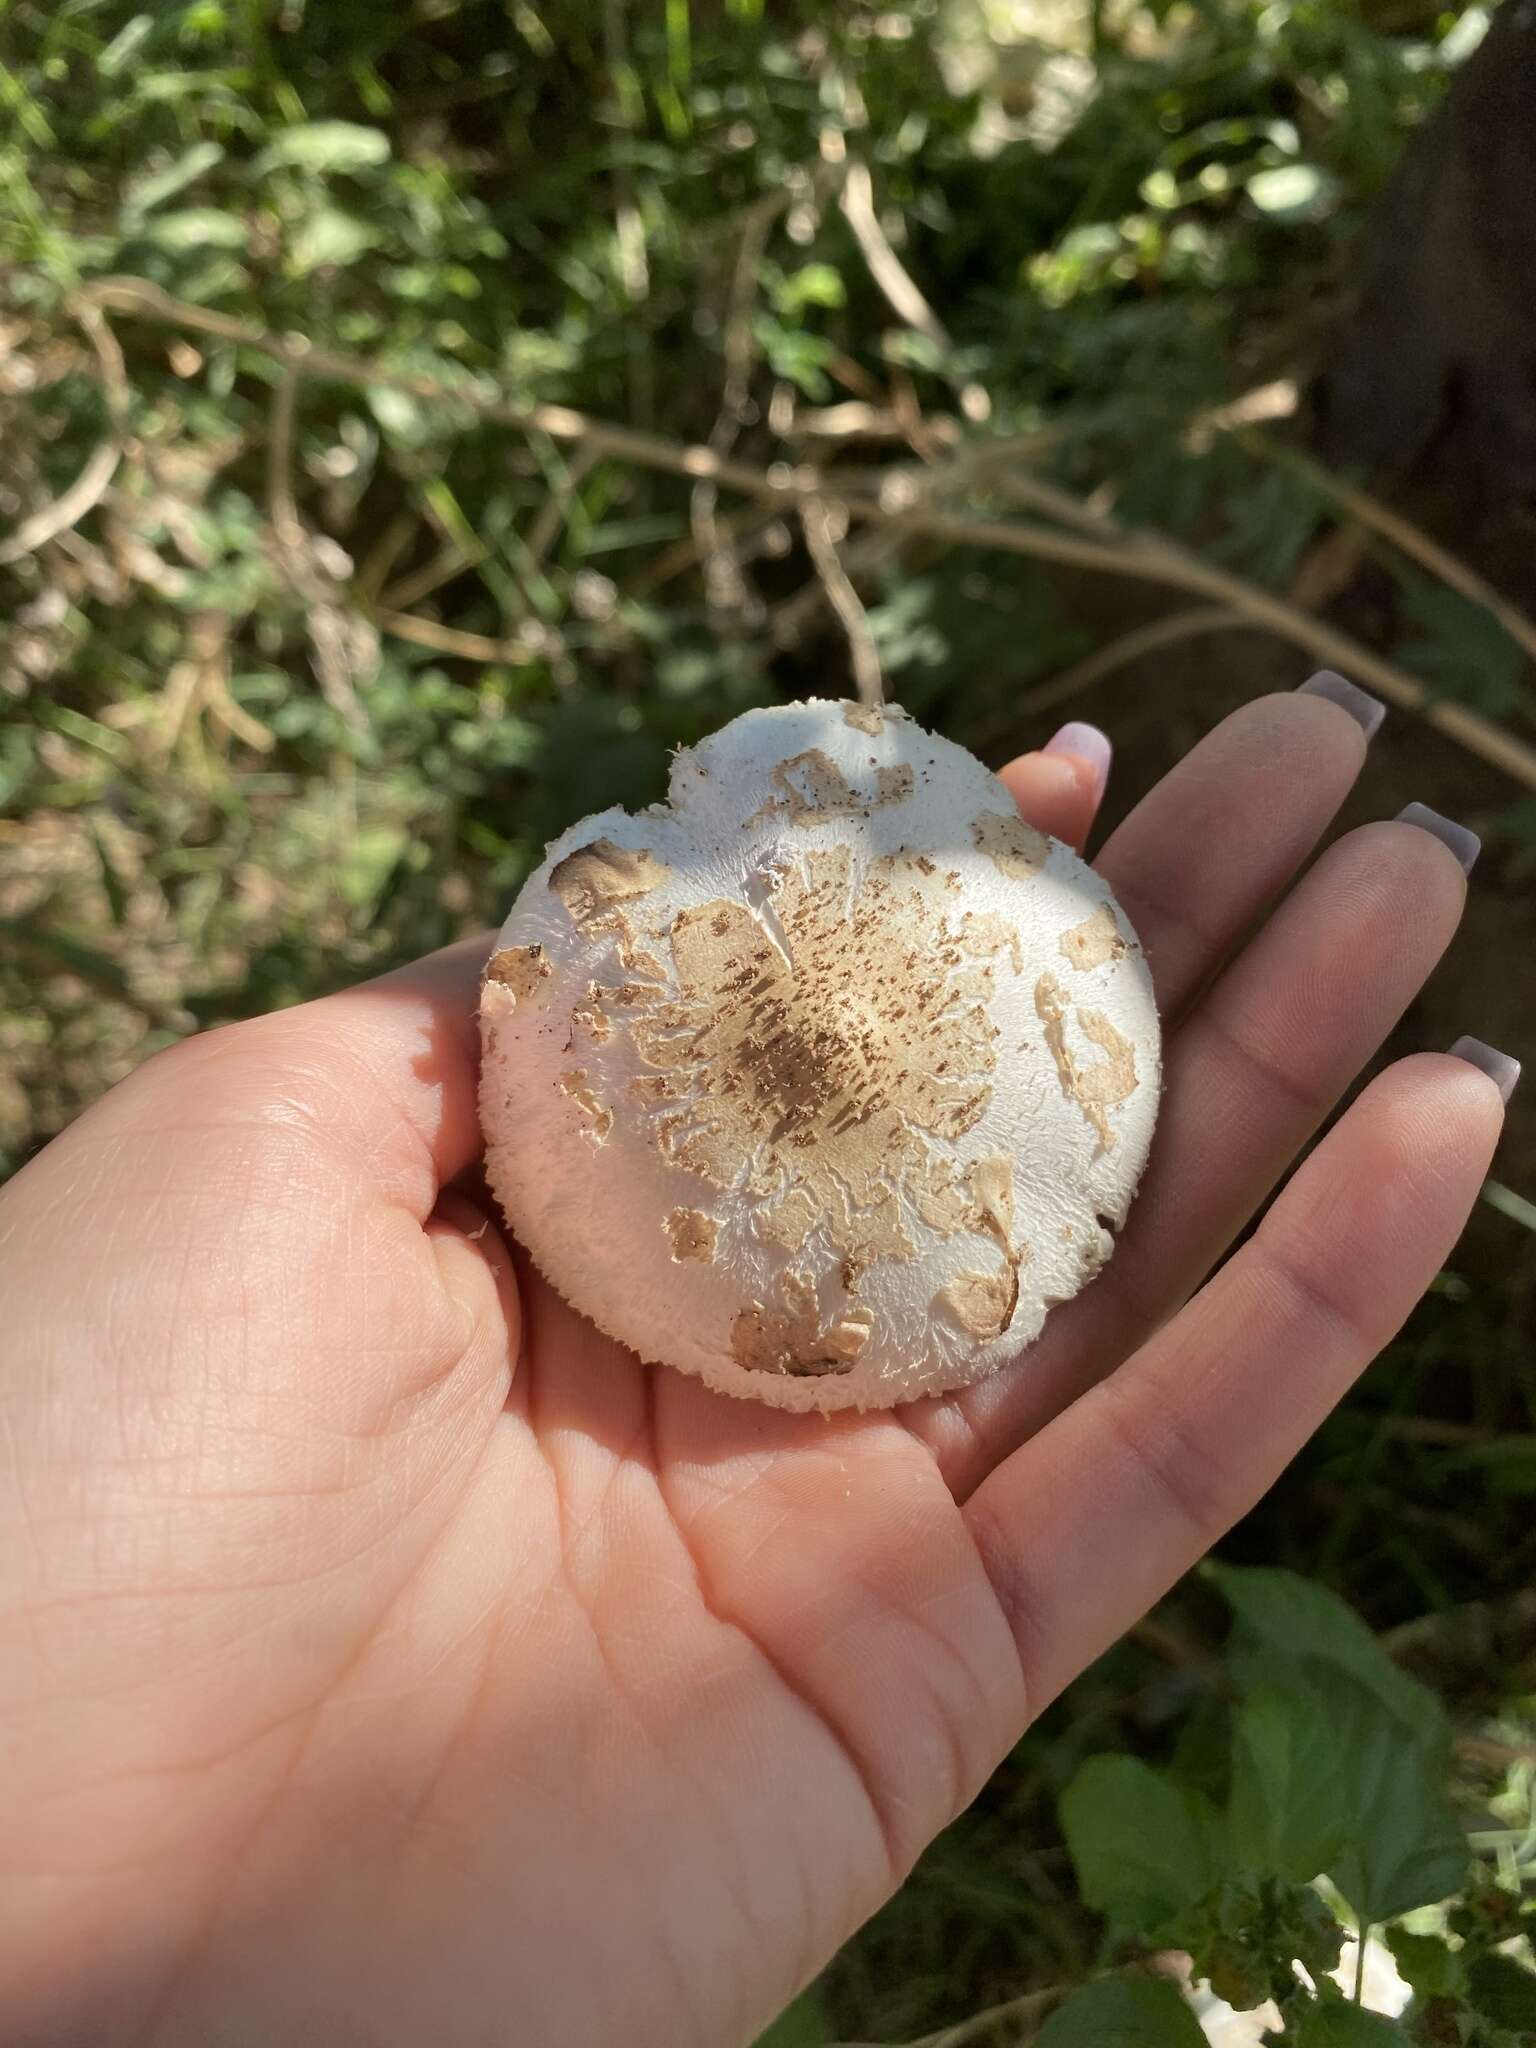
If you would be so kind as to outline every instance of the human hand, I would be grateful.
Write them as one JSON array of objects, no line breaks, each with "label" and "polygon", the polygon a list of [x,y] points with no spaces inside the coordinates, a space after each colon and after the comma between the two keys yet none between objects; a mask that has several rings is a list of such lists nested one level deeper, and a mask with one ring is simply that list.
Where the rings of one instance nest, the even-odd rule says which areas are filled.
[{"label": "human hand", "polygon": [[[600,1338],[527,1269],[474,1195],[477,942],[321,1002],[205,1035],[151,1061],[32,1162],[0,1199],[0,1706],[6,1826],[0,1856],[0,2037],[30,2044],[514,2043],[718,2048],[748,2040],[888,1894],[1041,1708],[1243,1514],[1408,1312],[1462,1228],[1501,1126],[1500,1090],[1464,1059],[1404,1059],[1370,1085],[1216,1277],[1199,1286],[1414,996],[1458,923],[1463,868],[1429,830],[1377,823],[1343,837],[1281,898],[1359,772],[1365,737],[1338,704],[1306,692],[1250,704],[1199,745],[1111,837],[1098,862],[1146,943],[1165,1019],[1166,1089],[1152,1161],[1113,1262],[1017,1365],[960,1395],[876,1415],[796,1416],[723,1399]],[[1098,799],[1091,767],[1037,753],[1004,772],[1032,820],[1081,844]]]}]

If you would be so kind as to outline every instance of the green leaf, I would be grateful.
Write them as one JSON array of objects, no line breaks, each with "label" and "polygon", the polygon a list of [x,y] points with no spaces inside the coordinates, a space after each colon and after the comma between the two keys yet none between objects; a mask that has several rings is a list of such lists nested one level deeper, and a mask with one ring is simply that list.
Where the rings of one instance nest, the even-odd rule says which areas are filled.
[{"label": "green leaf", "polygon": [[1230,1658],[1246,1697],[1235,1724],[1230,1826],[1238,1859],[1302,1882],[1326,1871],[1364,1925],[1382,1923],[1418,1906],[1437,1903],[1462,1887],[1469,1863],[1465,1840],[1442,1790],[1448,1738],[1439,1703],[1392,1665],[1357,1617],[1325,1590],[1283,1572],[1215,1569],[1211,1572],[1239,1614],[1239,1634]]},{"label": "green leaf", "polygon": [[1471,704],[1497,718],[1527,708],[1530,699],[1522,681],[1526,657],[1485,607],[1442,585],[1415,581],[1404,592],[1404,612],[1416,631],[1400,650],[1400,659],[1445,694]]},{"label": "green leaf", "polygon": [[408,394],[388,387],[369,387],[365,395],[369,407],[381,427],[396,440],[408,448],[423,445],[430,437],[432,429],[428,417],[416,400]]},{"label": "green leaf", "polygon": [[123,73],[154,29],[154,14],[144,13],[130,18],[114,38],[99,54],[96,61],[98,73],[104,77],[110,78]]},{"label": "green leaf", "polygon": [[1401,1927],[1387,1929],[1385,1938],[1401,1975],[1420,1999],[1459,1996],[1463,1988],[1464,1967],[1461,1955],[1437,1936],[1415,1934]]},{"label": "green leaf", "polygon": [[133,182],[128,188],[123,209],[124,226],[136,226],[143,216],[215,167],[223,159],[224,151],[218,143],[205,140],[194,144],[165,167]]},{"label": "green leaf", "polygon": [[383,239],[381,230],[337,208],[320,207],[306,217],[294,233],[288,245],[288,257],[293,270],[302,275],[324,266],[343,266],[352,262]]},{"label": "green leaf", "polygon": [[822,2048],[833,2039],[821,2000],[813,1987],[800,1995],[758,2039],[753,2048]]},{"label": "green leaf", "polygon": [[1220,1874],[1220,1822],[1208,1800],[1134,1758],[1118,1755],[1089,1758],[1066,1788],[1060,1802],[1061,1818],[1084,1901],[1120,1924],[1148,1928],[1191,1906],[1213,1888]]},{"label": "green leaf", "polygon": [[1293,2009],[1283,2038],[1287,2048],[1313,2048],[1393,2048],[1393,2044],[1405,2044],[1408,2038],[1395,2022],[1340,1996],[1330,1989],[1314,2001]]},{"label": "green leaf", "polygon": [[773,292],[774,309],[784,318],[793,318],[809,306],[839,308],[846,303],[846,292],[842,277],[830,264],[811,262],[778,281]]},{"label": "green leaf", "polygon": [[1343,1819],[1337,1801],[1337,1757],[1334,1733],[1325,1719],[1293,1694],[1263,1688],[1244,1700],[1233,1725],[1232,1774],[1228,1819],[1236,1863],[1304,1883],[1328,1868],[1336,1850],[1342,1846]]},{"label": "green leaf", "polygon": [[[1465,1837],[1443,1793],[1441,1764],[1404,1735],[1402,1722],[1383,1708],[1380,1699],[1340,1670],[1314,1664],[1307,1680],[1311,1696],[1305,1711],[1320,1716],[1330,1734],[1333,1758],[1332,1785],[1341,1821],[1343,1845],[1329,1860],[1327,1871],[1364,1926],[1386,1922],[1418,1906],[1438,1903],[1459,1890],[1466,1881],[1469,1859]],[[1321,1753],[1323,1737],[1313,1736],[1314,1745]]]},{"label": "green leaf", "polygon": [[1488,1492],[1503,1496],[1521,1496],[1536,1493],[1536,1434],[1525,1433],[1506,1436],[1486,1445],[1474,1446],[1446,1461],[1449,1469],[1481,1468]]},{"label": "green leaf", "polygon": [[341,120],[325,120],[297,124],[280,131],[265,151],[255,160],[252,169],[259,177],[274,168],[287,167],[319,174],[348,174],[384,163],[390,156],[389,138],[380,130]]},{"label": "green leaf", "polygon": [[1451,1736],[1445,1714],[1435,1696],[1393,1664],[1364,1623],[1342,1600],[1320,1584],[1282,1570],[1267,1568],[1239,1568],[1209,1562],[1204,1570],[1233,1608],[1244,1635],[1289,1657],[1311,1657],[1340,1667],[1369,1690],[1408,1727],[1425,1747],[1448,1756]]},{"label": "green leaf", "polygon": [[1247,180],[1246,189],[1249,198],[1260,211],[1277,220],[1288,223],[1318,217],[1326,213],[1338,197],[1338,182],[1316,165],[1298,162],[1258,171]]},{"label": "green leaf", "polygon": [[1083,1987],[1053,2013],[1037,2036],[1037,2048],[1205,2048],[1205,2037],[1186,2000],[1172,1983],[1151,1977],[1109,1977]]},{"label": "green leaf", "polygon": [[227,212],[212,208],[192,208],[156,216],[145,223],[142,231],[147,238],[162,247],[180,251],[210,248],[234,248],[246,246],[249,231],[246,222]]},{"label": "green leaf", "polygon": [[408,834],[400,827],[378,823],[364,826],[354,833],[336,869],[337,888],[344,901],[356,908],[366,908],[379,897],[408,844]]},{"label": "green leaf", "polygon": [[1318,1893],[1309,1886],[1246,1874],[1224,1881],[1188,1921],[1178,1921],[1174,1944],[1189,1950],[1193,1980],[1208,1980],[1217,1996],[1239,2011],[1248,2011],[1272,1998],[1283,2005],[1297,1994],[1298,1982],[1293,1965],[1299,1961],[1316,1983],[1338,1966],[1345,1931]]},{"label": "green leaf", "polygon": [[1536,1975],[1507,1955],[1491,1953],[1476,1958],[1466,1966],[1466,1997],[1474,2008],[1488,2020],[1519,2035],[1536,2037]]}]

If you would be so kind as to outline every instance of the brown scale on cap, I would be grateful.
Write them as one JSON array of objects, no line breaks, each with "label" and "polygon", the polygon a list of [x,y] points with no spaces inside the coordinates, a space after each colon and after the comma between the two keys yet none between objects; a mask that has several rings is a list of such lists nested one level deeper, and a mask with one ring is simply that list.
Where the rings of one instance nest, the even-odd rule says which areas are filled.
[{"label": "brown scale on cap", "polygon": [[1035,1006],[1065,1094],[1074,1099],[1097,1135],[1101,1149],[1108,1151],[1115,1143],[1115,1133],[1106,1112],[1112,1107],[1127,1100],[1137,1085],[1134,1045],[1100,1011],[1081,1008],[1075,1012],[1082,1033],[1103,1050],[1107,1058],[1089,1067],[1081,1066],[1066,1041],[1067,999],[1054,974],[1041,976],[1035,989]]},{"label": "brown scale on cap", "polygon": [[873,791],[855,789],[832,758],[820,749],[808,749],[777,764],[769,779],[781,795],[764,803],[753,818],[784,811],[793,825],[812,825],[832,817],[864,816],[883,805],[901,801],[912,794],[915,785],[913,770],[907,763],[875,768]]},{"label": "brown scale on cap", "polygon": [[776,1311],[756,1302],[738,1312],[732,1330],[732,1350],[735,1361],[747,1371],[804,1377],[850,1372],[868,1341],[872,1325],[868,1311],[856,1308],[826,1324],[820,1316],[813,1286],[802,1274],[791,1272],[785,1275],[782,1291],[785,1307]]},{"label": "brown scale on cap", "polygon": [[549,977],[551,970],[543,948],[538,945],[498,948],[486,964],[485,979],[506,988],[518,1002],[526,1001],[538,990],[541,982]]},{"label": "brown scale on cap", "polygon": [[718,1234],[718,1225],[715,1219],[696,1209],[679,1208],[669,1213],[663,1224],[670,1240],[672,1259],[678,1263],[692,1260],[707,1263],[713,1261]]},{"label": "brown scale on cap", "polygon": [[669,871],[648,849],[628,849],[602,837],[564,857],[550,873],[549,884],[579,926],[585,927],[616,904],[645,896],[667,878]]},{"label": "brown scale on cap", "polygon": [[985,813],[975,819],[972,825],[973,842],[981,852],[991,859],[1000,872],[1011,879],[1030,880],[1043,869],[1049,856],[1050,840],[1016,813],[1010,815]]},{"label": "brown scale on cap", "polygon": [[588,1084],[589,1077],[586,1069],[576,1068],[563,1073],[559,1078],[558,1086],[573,1102],[584,1118],[583,1134],[595,1144],[604,1144],[612,1129],[613,1112],[602,1103]]},{"label": "brown scale on cap", "polygon": [[1059,940],[1059,949],[1073,967],[1081,971],[1091,971],[1121,957],[1127,950],[1127,943],[1120,931],[1111,908],[1106,904],[1100,906],[1088,919],[1064,933]]},{"label": "brown scale on cap", "polygon": [[633,925],[623,906],[641,900],[668,878],[670,870],[647,849],[629,849],[603,837],[561,859],[549,875],[549,885],[583,933],[592,938],[607,933],[613,935],[625,972],[659,981],[665,979],[665,967],[655,956],[637,947]]}]

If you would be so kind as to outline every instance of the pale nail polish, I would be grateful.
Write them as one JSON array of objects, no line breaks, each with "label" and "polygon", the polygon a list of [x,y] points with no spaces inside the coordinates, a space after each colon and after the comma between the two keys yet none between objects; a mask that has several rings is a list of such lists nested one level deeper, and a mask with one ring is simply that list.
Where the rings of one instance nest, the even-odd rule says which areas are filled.
[{"label": "pale nail polish", "polygon": [[1109,737],[1095,726],[1084,722],[1069,722],[1061,727],[1041,751],[1051,755],[1069,754],[1088,762],[1094,773],[1094,801],[1102,798],[1107,783],[1113,751]]},{"label": "pale nail polish", "polygon": [[1335,704],[1356,721],[1369,741],[1378,731],[1386,715],[1386,706],[1382,701],[1334,671],[1321,671],[1300,686],[1297,693],[1320,697]]},{"label": "pale nail polish", "polygon": [[1463,1060],[1483,1073],[1495,1083],[1506,1106],[1522,1073],[1521,1062],[1472,1036],[1465,1035],[1458,1038],[1448,1049],[1451,1056]]},{"label": "pale nail polish", "polygon": [[1481,839],[1475,832],[1420,803],[1412,802],[1397,814],[1397,821],[1411,825],[1428,833],[1444,844],[1456,859],[1465,874],[1470,875],[1481,850]]}]

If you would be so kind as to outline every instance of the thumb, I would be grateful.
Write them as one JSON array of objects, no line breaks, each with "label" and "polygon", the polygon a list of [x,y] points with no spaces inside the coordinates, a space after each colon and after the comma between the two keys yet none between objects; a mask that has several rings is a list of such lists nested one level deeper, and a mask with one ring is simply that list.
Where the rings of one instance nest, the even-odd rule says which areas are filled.
[{"label": "thumb", "polygon": [[464,1320],[462,1368],[477,1385],[487,1378],[501,1380],[504,1400],[511,1386],[521,1346],[522,1313],[519,1284],[509,1244],[491,1213],[457,1188],[443,1190],[424,1226],[444,1292]]}]

